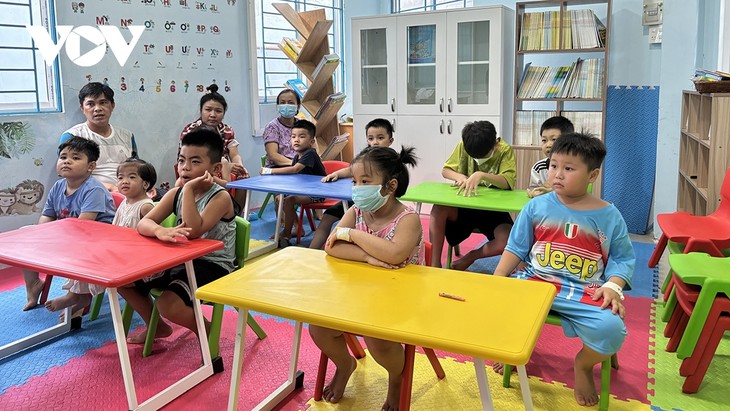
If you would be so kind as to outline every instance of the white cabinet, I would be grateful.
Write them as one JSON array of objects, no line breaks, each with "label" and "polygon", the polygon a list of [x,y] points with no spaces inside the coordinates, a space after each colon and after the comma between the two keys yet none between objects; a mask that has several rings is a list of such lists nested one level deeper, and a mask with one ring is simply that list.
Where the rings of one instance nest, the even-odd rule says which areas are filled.
[{"label": "white cabinet", "polygon": [[412,183],[440,180],[441,167],[453,148],[460,139],[461,130],[466,123],[479,120],[489,120],[495,125],[499,136],[511,141],[512,91],[514,28],[514,11],[501,6],[485,7],[362,18],[354,18],[352,23],[354,132],[354,145],[356,153],[365,146],[364,127],[372,118],[380,117],[394,121],[396,145],[416,146],[419,164],[412,176]]}]

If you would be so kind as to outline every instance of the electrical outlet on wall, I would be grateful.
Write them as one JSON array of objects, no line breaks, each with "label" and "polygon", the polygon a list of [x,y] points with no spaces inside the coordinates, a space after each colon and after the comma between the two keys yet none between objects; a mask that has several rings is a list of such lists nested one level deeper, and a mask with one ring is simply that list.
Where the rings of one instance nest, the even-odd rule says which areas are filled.
[{"label": "electrical outlet on wall", "polygon": [[662,25],[657,25],[649,27],[649,43],[652,44],[661,44],[662,42]]}]

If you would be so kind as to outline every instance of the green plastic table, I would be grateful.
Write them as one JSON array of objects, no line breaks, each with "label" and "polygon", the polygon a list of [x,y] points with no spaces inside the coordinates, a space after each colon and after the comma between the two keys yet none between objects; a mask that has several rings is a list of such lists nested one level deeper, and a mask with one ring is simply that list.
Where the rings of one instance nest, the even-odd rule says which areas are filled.
[{"label": "green plastic table", "polygon": [[703,253],[694,252],[687,254],[673,254],[669,256],[669,263],[674,274],[684,283],[701,286],[701,291],[676,353],[680,359],[688,358],[692,355],[706,320],[717,294],[722,293],[730,298],[730,258],[716,258]]},{"label": "green plastic table", "polygon": [[420,212],[420,203],[484,210],[511,212],[520,212],[530,199],[524,190],[505,190],[493,188],[480,187],[476,196],[467,197],[455,194],[458,188],[447,182],[425,182],[409,188],[401,200],[414,202],[418,203],[417,208]]}]

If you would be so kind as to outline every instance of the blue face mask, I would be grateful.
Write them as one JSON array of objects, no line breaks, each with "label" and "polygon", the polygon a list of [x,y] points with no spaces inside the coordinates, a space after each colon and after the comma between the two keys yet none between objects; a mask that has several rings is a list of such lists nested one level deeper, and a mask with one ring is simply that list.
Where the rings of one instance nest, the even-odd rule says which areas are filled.
[{"label": "blue face mask", "polygon": [[277,105],[277,110],[280,116],[287,119],[292,118],[297,114],[298,110],[297,105],[291,104],[281,104]]},{"label": "blue face mask", "polygon": [[375,212],[384,205],[388,197],[380,194],[383,185],[360,185],[352,187],[352,199],[356,206],[363,211],[370,212]]}]

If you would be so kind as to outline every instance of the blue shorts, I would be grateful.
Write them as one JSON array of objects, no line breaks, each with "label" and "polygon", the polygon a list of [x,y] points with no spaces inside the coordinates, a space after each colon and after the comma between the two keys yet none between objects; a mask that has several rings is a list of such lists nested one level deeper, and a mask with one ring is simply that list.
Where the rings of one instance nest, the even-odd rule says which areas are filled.
[{"label": "blue shorts", "polygon": [[[552,304],[551,310],[562,317],[562,327],[565,335],[569,337],[579,337],[587,347],[603,355],[612,355],[619,351],[627,335],[627,331],[624,322],[618,314],[613,314],[610,307],[603,309],[598,305],[594,305],[579,301],[581,298],[585,299],[582,290],[576,289],[568,294],[559,292]],[[523,270],[515,274],[515,278],[545,281]]]}]

